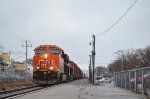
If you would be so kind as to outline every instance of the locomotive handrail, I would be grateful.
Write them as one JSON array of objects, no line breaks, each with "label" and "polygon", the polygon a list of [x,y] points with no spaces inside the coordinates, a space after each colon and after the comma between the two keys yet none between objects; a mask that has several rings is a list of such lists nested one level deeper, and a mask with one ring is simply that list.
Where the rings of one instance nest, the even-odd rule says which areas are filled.
[{"label": "locomotive handrail", "polygon": [[39,64],[39,63],[33,68],[34,70]]},{"label": "locomotive handrail", "polygon": [[47,60],[46,62],[46,66],[47,64],[51,65],[50,64],[55,67],[58,72],[58,69],[56,65],[55,65],[53,61],[51,61],[51,62]]},{"label": "locomotive handrail", "polygon": [[[54,63],[47,60],[46,61],[45,66],[48,64],[54,66],[58,72],[58,69],[56,65]],[[41,61],[45,61],[44,60],[40,60],[38,64],[32,69],[34,69],[39,65]]]},{"label": "locomotive handrail", "polygon": [[32,69],[34,69],[39,65],[41,61],[45,61],[44,60],[40,60],[38,64]]}]

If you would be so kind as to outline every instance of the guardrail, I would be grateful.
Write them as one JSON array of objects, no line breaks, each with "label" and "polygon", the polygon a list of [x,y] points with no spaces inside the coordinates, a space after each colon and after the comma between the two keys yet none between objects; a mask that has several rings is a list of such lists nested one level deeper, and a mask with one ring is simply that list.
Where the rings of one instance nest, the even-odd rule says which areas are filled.
[{"label": "guardrail", "polygon": [[117,72],[114,73],[114,85],[119,87],[126,88],[130,90],[134,91],[138,93],[146,94],[146,95],[150,96],[150,67],[145,67],[147,68],[142,68],[138,69],[130,70],[125,71]]}]

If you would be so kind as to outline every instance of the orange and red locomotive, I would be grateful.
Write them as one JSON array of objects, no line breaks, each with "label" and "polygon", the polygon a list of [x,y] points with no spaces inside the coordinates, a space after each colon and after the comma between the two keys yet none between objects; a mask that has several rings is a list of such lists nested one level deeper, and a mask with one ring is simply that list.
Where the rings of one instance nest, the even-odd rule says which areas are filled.
[{"label": "orange and red locomotive", "polygon": [[69,60],[69,56],[66,54],[64,52],[61,48],[55,45],[40,45],[34,49],[35,55],[33,57],[33,82],[39,84],[52,84],[62,82],[68,81],[76,79],[82,78],[83,74],[83,73],[79,67],[72,61]]}]

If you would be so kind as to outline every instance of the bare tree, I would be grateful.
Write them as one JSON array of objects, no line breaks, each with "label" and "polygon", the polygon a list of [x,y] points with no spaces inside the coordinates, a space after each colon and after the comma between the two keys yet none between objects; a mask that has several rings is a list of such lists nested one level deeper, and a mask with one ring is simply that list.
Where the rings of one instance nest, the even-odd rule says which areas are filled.
[{"label": "bare tree", "polygon": [[134,50],[133,49],[123,50],[119,50],[116,52],[114,53],[117,55],[116,60],[115,60],[107,66],[109,67],[107,68],[111,68],[111,72],[116,72],[124,70],[129,70],[137,68],[141,68],[145,67],[150,66],[150,46],[147,47],[142,49],[138,49]]}]

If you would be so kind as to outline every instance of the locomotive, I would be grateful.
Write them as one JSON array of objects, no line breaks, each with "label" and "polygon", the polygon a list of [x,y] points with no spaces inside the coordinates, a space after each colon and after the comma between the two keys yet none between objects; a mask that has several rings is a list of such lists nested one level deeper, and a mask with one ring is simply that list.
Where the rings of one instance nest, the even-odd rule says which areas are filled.
[{"label": "locomotive", "polygon": [[74,62],[70,60],[68,55],[64,53],[64,51],[59,47],[55,45],[40,45],[34,49],[35,55],[33,57],[33,82],[37,84],[53,84],[63,82],[65,82],[77,79],[83,78],[83,73],[79,67]]}]

